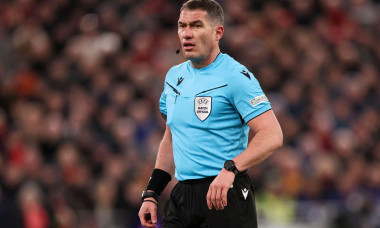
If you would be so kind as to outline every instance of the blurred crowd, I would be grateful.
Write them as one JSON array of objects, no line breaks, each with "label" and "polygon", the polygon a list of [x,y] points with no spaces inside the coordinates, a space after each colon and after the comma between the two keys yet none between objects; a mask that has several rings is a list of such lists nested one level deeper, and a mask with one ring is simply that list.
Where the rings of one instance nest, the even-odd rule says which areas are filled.
[{"label": "blurred crowd", "polygon": [[[19,227],[34,228],[139,227],[138,214],[141,192],[145,187],[154,164],[156,152],[165,128],[165,123],[159,114],[158,100],[162,91],[165,75],[169,68],[184,61],[181,55],[174,54],[179,44],[176,31],[179,9],[183,1],[169,0],[116,0],[110,1],[80,0],[1,0],[0,5],[0,227]],[[262,164],[248,170],[256,186],[256,198],[260,223],[290,224],[294,223],[315,224],[320,227],[380,227],[380,0],[220,0],[226,15],[225,33],[221,43],[221,50],[247,66],[260,82],[270,101],[284,132],[284,147]],[[161,209],[174,180],[165,192],[160,205]]]}]

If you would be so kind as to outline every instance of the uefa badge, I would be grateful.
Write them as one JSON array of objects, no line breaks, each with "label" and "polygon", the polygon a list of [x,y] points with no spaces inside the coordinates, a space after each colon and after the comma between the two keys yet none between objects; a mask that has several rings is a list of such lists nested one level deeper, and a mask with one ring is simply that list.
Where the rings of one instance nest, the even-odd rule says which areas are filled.
[{"label": "uefa badge", "polygon": [[195,113],[199,120],[203,121],[202,122],[206,119],[207,119],[211,112],[212,104],[212,97],[195,97],[195,102],[194,109]]},{"label": "uefa badge", "polygon": [[264,95],[260,95],[250,100],[251,105],[254,107],[259,104],[264,102],[268,102],[268,98]]}]

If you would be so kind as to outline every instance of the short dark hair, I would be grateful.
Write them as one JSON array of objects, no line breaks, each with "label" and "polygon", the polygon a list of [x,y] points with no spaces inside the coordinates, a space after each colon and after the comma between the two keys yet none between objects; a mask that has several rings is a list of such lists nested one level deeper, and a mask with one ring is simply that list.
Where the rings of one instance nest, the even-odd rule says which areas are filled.
[{"label": "short dark hair", "polygon": [[213,0],[187,0],[182,6],[180,10],[181,12],[185,9],[193,10],[198,9],[200,9],[206,11],[211,20],[221,25],[224,25],[224,13],[223,9],[220,5],[220,4]]}]

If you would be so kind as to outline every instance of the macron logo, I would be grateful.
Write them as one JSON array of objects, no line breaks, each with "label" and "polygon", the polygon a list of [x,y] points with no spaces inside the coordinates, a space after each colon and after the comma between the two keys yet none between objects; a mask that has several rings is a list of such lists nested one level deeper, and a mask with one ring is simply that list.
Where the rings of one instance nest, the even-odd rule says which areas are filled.
[{"label": "macron logo", "polygon": [[245,201],[248,195],[248,189],[244,188],[243,190],[242,188],[242,193],[244,197]]}]

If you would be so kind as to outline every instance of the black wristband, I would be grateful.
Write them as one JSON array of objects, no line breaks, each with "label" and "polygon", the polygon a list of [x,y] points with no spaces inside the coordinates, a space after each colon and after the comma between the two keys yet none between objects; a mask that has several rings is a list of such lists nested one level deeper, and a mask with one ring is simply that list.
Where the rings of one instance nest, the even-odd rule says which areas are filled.
[{"label": "black wristband", "polygon": [[167,185],[171,180],[171,175],[165,171],[160,169],[154,169],[151,176],[146,190],[150,190],[154,191],[157,195],[161,195],[161,194]]}]

